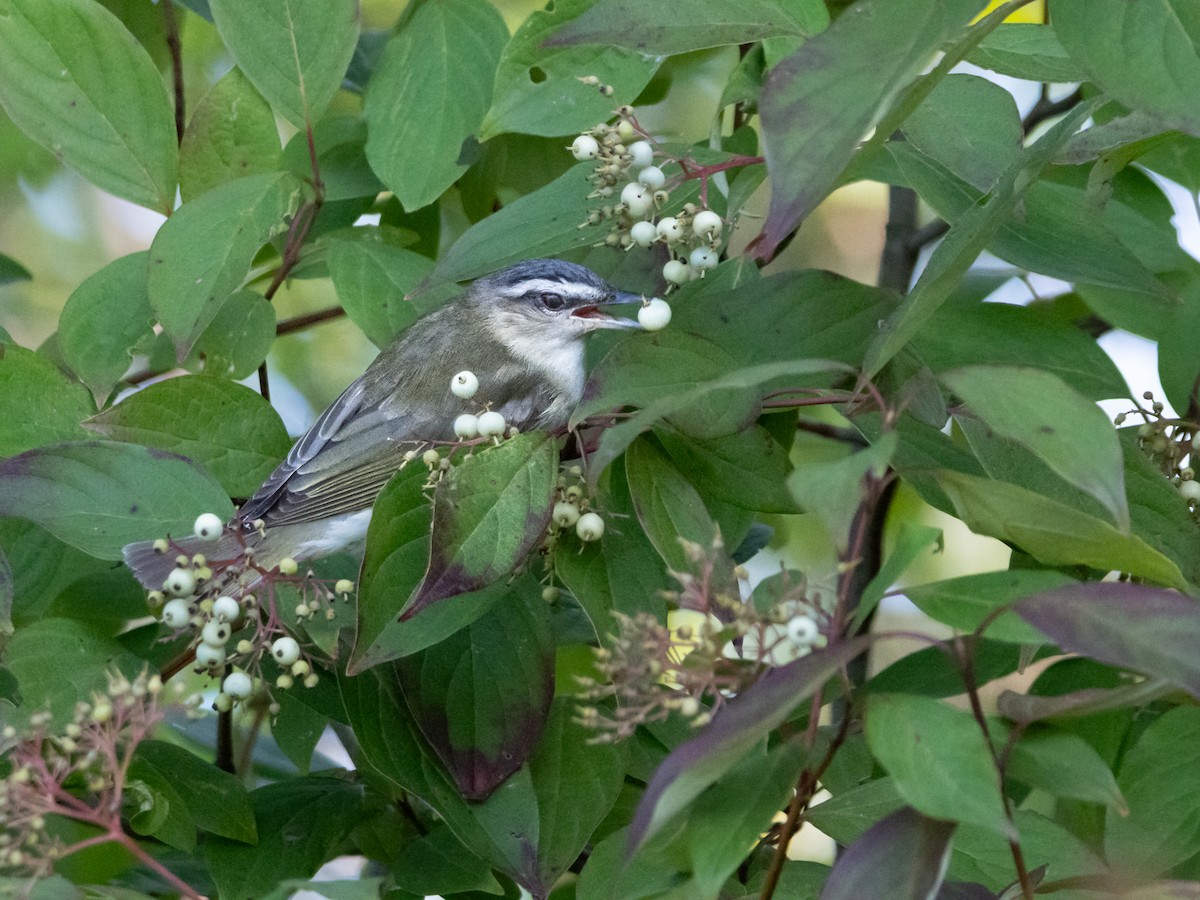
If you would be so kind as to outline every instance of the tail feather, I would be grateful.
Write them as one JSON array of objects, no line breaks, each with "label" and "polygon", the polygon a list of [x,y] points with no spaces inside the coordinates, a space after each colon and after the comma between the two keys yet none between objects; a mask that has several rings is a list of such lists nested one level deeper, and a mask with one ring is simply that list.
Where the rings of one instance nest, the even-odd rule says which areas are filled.
[{"label": "tail feather", "polygon": [[165,581],[177,564],[177,556],[184,555],[190,559],[199,553],[211,560],[235,559],[242,553],[243,545],[235,536],[227,532],[216,541],[204,540],[191,535],[173,539],[169,548],[164,552],[156,551],[153,541],[141,541],[126,545],[122,551],[124,560],[139,582],[148,590],[162,590]]}]

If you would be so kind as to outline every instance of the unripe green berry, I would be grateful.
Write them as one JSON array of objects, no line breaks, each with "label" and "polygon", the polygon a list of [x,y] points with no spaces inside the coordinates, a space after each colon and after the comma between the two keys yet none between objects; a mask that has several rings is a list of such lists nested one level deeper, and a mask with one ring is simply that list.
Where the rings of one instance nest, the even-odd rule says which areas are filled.
[{"label": "unripe green berry", "polygon": [[298,563],[293,557],[285,557],[278,563],[278,569],[281,574],[286,575],[294,575],[298,570]]},{"label": "unripe green berry", "polygon": [[231,711],[233,707],[233,699],[228,693],[220,692],[215,697],[213,703],[213,708],[220,713],[227,713]]},{"label": "unripe green berry", "polygon": [[348,579],[339,579],[334,586],[335,593],[342,595],[351,593],[354,589],[354,583]]},{"label": "unripe green berry", "polygon": [[555,586],[551,585],[544,588],[543,587],[542,596],[543,601],[547,603],[553,603],[557,602],[561,595],[560,589]]}]

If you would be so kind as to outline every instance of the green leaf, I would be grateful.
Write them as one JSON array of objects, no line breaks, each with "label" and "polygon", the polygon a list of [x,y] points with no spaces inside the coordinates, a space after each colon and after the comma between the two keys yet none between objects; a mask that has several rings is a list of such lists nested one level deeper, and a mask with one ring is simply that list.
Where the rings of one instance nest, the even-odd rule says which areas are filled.
[{"label": "green leaf", "polygon": [[921,558],[943,553],[945,549],[943,529],[906,522],[902,522],[898,533],[891,541],[892,545],[878,571],[864,587],[852,621],[856,632],[865,622],[889,589],[896,584],[910,567]]},{"label": "green leaf", "polygon": [[1083,802],[1107,805],[1122,816],[1128,813],[1128,808],[1110,768],[1093,746],[1078,735],[1041,728],[1026,731],[1011,749],[1007,761],[1006,776],[1031,786],[1045,790],[1053,796],[1077,799]]},{"label": "green leaf", "polygon": [[961,216],[935,250],[913,289],[880,331],[872,344],[864,363],[865,374],[874,375],[917,334],[956,288],[966,272],[1016,206],[1023,190],[1037,179],[1064,143],[1097,107],[1098,101],[1081,103],[1057,123],[1020,157],[998,180],[984,202],[971,208]]},{"label": "green leaf", "polygon": [[766,429],[759,425],[728,435],[710,439],[690,438],[671,426],[661,425],[654,428],[654,435],[678,468],[689,473],[689,479],[717,499],[741,508],[770,513],[795,513],[797,509],[786,488],[786,479],[791,467],[786,449]]},{"label": "green leaf", "polygon": [[147,284],[148,253],[143,251],[119,258],[87,278],[72,292],[61,313],[58,332],[58,343],[65,360],[91,390],[98,404],[105,401],[130,366],[134,349],[152,335],[153,314],[151,310]]},{"label": "green leaf", "polygon": [[681,539],[706,549],[713,548],[718,531],[698,492],[684,476],[650,441],[643,439],[632,444],[626,454],[626,475],[638,520],[646,535],[672,571],[689,572],[692,566]]},{"label": "green leaf", "polygon": [[167,215],[174,205],[177,170],[177,150],[173,115],[160,74],[143,47],[108,10],[91,0],[62,0],[50,4],[36,0],[4,0],[0,5],[0,102],[17,126],[73,169],[104,190]]},{"label": "green leaf", "polygon": [[0,462],[0,516],[24,517],[42,526],[63,541],[101,559],[119,559],[122,546],[136,540],[190,532],[195,519],[201,512],[213,512],[224,520],[232,515],[232,505],[219,483],[185,459],[162,451],[114,442],[74,442],[38,449]]},{"label": "green leaf", "polygon": [[696,736],[679,745],[656,770],[647,787],[629,830],[630,853],[652,838],[667,822],[745,757],[756,744],[791,716],[794,710],[823,686],[825,682],[865,649],[867,640],[859,638],[819,650],[785,665],[772,669],[716,713],[712,722]]},{"label": "green leaf", "polygon": [[265,359],[276,337],[276,320],[275,307],[260,294],[250,290],[238,290],[231,294],[220,306],[213,318],[196,341],[193,353],[203,359],[204,373],[231,379],[243,379],[254,373]]},{"label": "green leaf", "polygon": [[868,698],[866,714],[866,733],[871,752],[892,777],[901,796],[919,811],[934,818],[975,824],[1005,836],[1017,837],[1006,817],[998,773],[985,739],[971,715],[936,699],[906,694],[873,694]]},{"label": "green leaf", "polygon": [[244,900],[264,894],[284,878],[309,877],[329,858],[362,816],[362,787],[328,777],[308,776],[293,778],[256,789],[250,795],[259,843],[250,845],[220,837],[212,837],[204,844],[204,854],[221,897],[225,900]]},{"label": "green leaf", "polygon": [[252,495],[287,453],[292,443],[278,414],[260,394],[242,385],[209,376],[182,376],[149,385],[115,406],[87,420],[87,427],[112,439],[172,451],[202,464],[216,477],[229,496],[243,497]]},{"label": "green leaf", "polygon": [[0,342],[0,457],[13,455],[48,444],[87,436],[78,423],[94,411],[92,400],[82,385],[72,380],[45,356],[12,343]]},{"label": "green leaf", "polygon": [[875,444],[836,460],[811,462],[798,466],[788,478],[788,486],[797,501],[807,512],[815,514],[828,531],[829,536],[840,549],[848,546],[851,525],[863,496],[863,482],[869,476],[879,479],[885,473],[897,446],[896,434],[883,434]]},{"label": "green leaf", "polygon": [[[152,740],[140,743],[136,749],[131,774],[145,780],[152,771],[163,783],[171,785],[186,805],[186,810],[195,827],[213,834],[247,843],[254,843],[257,839],[253,814],[247,792],[238,778],[217,768],[180,746],[162,741]],[[182,772],[188,773],[186,778],[179,777]]]},{"label": "green leaf", "polygon": [[[614,46],[550,47],[542,45],[547,36],[582,12],[588,16],[589,0],[562,0],[549,9],[532,11],[503,50],[496,71],[492,102],[481,127],[481,141],[508,132],[551,136],[568,135],[585,130],[610,117],[612,108],[635,100],[657,69],[658,61],[639,52]],[[579,77],[592,76],[615,89],[613,96],[603,96],[598,89],[580,84]]]},{"label": "green leaf", "polygon": [[937,373],[972,365],[1005,365],[1037,367],[1052,373],[1091,400],[1129,396],[1128,386],[1112,360],[1093,339],[1073,325],[1061,324],[1039,314],[1036,309],[1004,303],[980,303],[967,305],[948,304],[939,310],[926,328],[913,338],[912,348],[924,363]]},{"label": "green leaf", "polygon": [[962,473],[943,470],[936,474],[937,483],[951,499],[957,514],[972,530],[1017,544],[1046,565],[1082,564],[1105,571],[1115,569],[1129,572],[1159,583],[1182,587],[1184,580],[1177,565],[1138,536],[1124,534],[1104,520],[1020,486]]},{"label": "green leaf", "polygon": [[[921,71],[943,42],[963,29],[983,5],[979,0],[914,0],[900,4],[877,0],[857,6],[853,15],[839,17],[825,32],[811,39],[770,71],[760,99],[765,154],[772,185],[771,206],[755,251],[761,258],[770,259],[779,245],[834,186],[858,142],[882,116],[894,95]],[[869,58],[871,66],[860,65]]]},{"label": "green leaf", "polygon": [[886,895],[901,900],[920,900],[937,896],[943,880],[956,827],[955,823],[925,816],[911,808],[905,807],[880,820],[840,854],[821,892],[822,900],[854,900],[861,897]]},{"label": "green leaf", "polygon": [[430,555],[426,574],[402,613],[403,618],[411,618],[427,606],[456,595],[478,590],[515,569],[541,537],[549,521],[558,468],[558,445],[545,433],[529,432],[457,462],[439,483],[435,492]]},{"label": "green leaf", "polygon": [[1168,680],[1194,696],[1200,697],[1200,662],[1189,648],[1200,635],[1200,602],[1172,591],[1124,582],[1104,582],[1071,585],[1038,593],[1018,602],[1015,607],[1017,614],[1051,638],[1064,650],[1081,653],[1104,662]]},{"label": "green leaf", "polygon": [[27,269],[15,260],[4,254],[0,254],[0,286],[31,280],[32,276]]},{"label": "green leaf", "polygon": [[708,896],[717,896],[722,886],[746,859],[748,850],[770,826],[774,814],[787,806],[798,775],[806,759],[806,754],[800,742],[793,740],[780,745],[763,754],[753,753],[696,799],[689,813],[683,837],[686,842],[694,880]]},{"label": "green leaf", "polygon": [[253,259],[264,244],[288,229],[290,217],[295,213],[301,198],[301,185],[293,176],[282,173],[251,175],[219,186],[180,208],[159,230],[150,249],[149,294],[152,308],[167,334],[173,339],[180,354],[184,356],[215,317],[227,298],[241,286]]},{"label": "green leaf", "polygon": [[76,703],[82,699],[88,699],[94,691],[105,695],[108,691],[107,673],[115,669],[132,679],[145,668],[145,661],[129,653],[113,640],[87,624],[71,619],[45,618],[19,628],[7,642],[5,666],[17,681],[23,701],[15,717],[24,724],[34,714],[48,709],[58,727],[72,721]]},{"label": "green leaf", "polygon": [[419,897],[470,892],[499,895],[503,890],[488,866],[464,847],[447,827],[441,826],[405,845],[393,868],[396,886]]},{"label": "green leaf", "polygon": [[493,609],[438,644],[402,659],[396,664],[403,695],[419,727],[466,799],[483,800],[520,768],[533,751],[549,713],[554,684],[553,665],[554,648],[548,609],[536,589]]},{"label": "green leaf", "polygon": [[1035,369],[1000,366],[978,366],[947,373],[941,378],[991,430],[1026,447],[1066,481],[1093,496],[1103,504],[1120,530],[1129,531],[1130,517],[1125,493],[1123,457],[1117,435],[1107,415],[1095,404],[1076,392],[1053,374]]},{"label": "green leaf", "polygon": [[591,742],[593,733],[574,721],[575,701],[569,697],[555,700],[540,741],[528,763],[538,806],[539,836],[537,851],[537,881],[547,891],[577,859],[615,803],[623,785],[629,746]]},{"label": "green leaf", "polygon": [[428,282],[435,283],[472,279],[525,259],[558,256],[569,250],[590,245],[604,238],[595,227],[577,228],[586,219],[595,202],[586,197],[593,190],[587,176],[595,166],[591,163],[581,163],[538,190],[520,197],[474,225],[459,237],[439,261]]},{"label": "green leaf", "polygon": [[[1091,848],[1065,828],[1032,810],[1016,810],[1014,814],[1026,867],[1030,870],[1043,865],[1050,866],[1050,877],[1056,880],[1085,875],[1108,875],[1108,869]],[[961,824],[956,831],[948,875],[957,880],[982,884],[992,891],[1000,892],[1016,880],[1011,847],[1008,840],[991,830],[968,824]]]},{"label": "green leaf", "polygon": [[193,112],[180,145],[180,193],[185,204],[212,188],[248,175],[270,172],[278,168],[281,153],[278,133],[271,108],[239,68],[234,67],[205,94]]},{"label": "green leaf", "polygon": [[[1030,594],[1074,583],[1067,575],[1051,570],[1011,569],[1006,571],[982,573],[906,588],[905,596],[925,614],[960,631],[974,632],[982,622],[1007,605]],[[1041,633],[1025,624],[1012,611],[1005,611],[991,619],[983,634],[993,640],[1033,644],[1045,642],[1045,637]]]},{"label": "green leaf", "polygon": [[417,319],[417,310],[406,298],[432,270],[433,262],[426,257],[387,242],[385,233],[381,229],[354,228],[350,235],[330,240],[328,258],[329,272],[341,303],[349,316],[376,346],[383,347]]},{"label": "green leaf", "polygon": [[357,43],[359,32],[359,10],[357,0],[263,0],[250,4],[229,0],[210,0],[213,20],[226,46],[248,78],[277,111],[300,129],[316,121],[341,85]]},{"label": "green leaf", "polygon": [[807,817],[817,827],[844,845],[849,845],[873,825],[905,805],[892,778],[885,776],[862,783],[843,791],[834,793],[830,799],[813,807]]},{"label": "green leaf", "polygon": [[18,625],[41,619],[61,592],[72,583],[109,568],[110,564],[97,560],[58,540],[45,530],[29,521],[14,518],[0,519],[0,551],[6,558],[11,569],[12,613]]},{"label": "green leaf", "polygon": [[983,68],[1012,77],[1039,82],[1066,83],[1086,81],[1082,68],[1070,58],[1051,25],[1028,23],[1004,23],[980,42],[979,46],[968,55],[968,61]]},{"label": "green leaf", "polygon": [[1193,101],[1200,88],[1200,50],[1196,44],[1200,28],[1200,11],[1186,0],[1150,0],[1133,8],[1119,0],[1054,0],[1052,6],[1055,31],[1072,57],[1102,89],[1130,109],[1151,113],[1166,126],[1200,136],[1200,117]]},{"label": "green leaf", "polygon": [[1200,772],[1188,762],[1196,741],[1200,738],[1200,709],[1183,707],[1171,710],[1152,723],[1122,759],[1118,783],[1129,806],[1128,816],[1114,810],[1109,810],[1104,839],[1107,858],[1115,868],[1132,874],[1159,875],[1194,855],[1197,841],[1200,837]]},{"label": "green leaf", "polygon": [[464,142],[476,134],[490,103],[496,67],[509,34],[500,13],[486,0],[448,0],[434,4],[423,4],[389,42],[368,87],[364,106],[369,128],[366,151],[371,166],[408,212],[435,201],[468,167],[459,161]]},{"label": "green leaf", "polygon": [[823,29],[828,22],[828,14],[821,4],[812,0],[784,4],[776,0],[745,0],[732,4],[719,0],[677,0],[669,5],[645,4],[630,0],[599,0],[587,10],[562,28],[545,43],[551,47],[579,44],[604,44],[628,48],[649,55],[667,55],[731,44],[747,44],[775,35],[809,36]]}]

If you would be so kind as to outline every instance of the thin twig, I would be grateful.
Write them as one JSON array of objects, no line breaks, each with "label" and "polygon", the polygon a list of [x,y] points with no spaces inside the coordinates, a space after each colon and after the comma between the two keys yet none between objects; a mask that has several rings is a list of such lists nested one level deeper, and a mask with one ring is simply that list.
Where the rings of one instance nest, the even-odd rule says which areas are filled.
[{"label": "thin twig", "polygon": [[185,100],[181,41],[174,6],[174,0],[159,0],[163,13],[166,42],[170,55],[174,96],[174,116],[178,142],[182,143],[186,125]]},{"label": "thin twig", "polygon": [[302,315],[296,316],[279,322],[276,327],[276,337],[303,330],[311,326],[340,318],[346,315],[345,311],[342,307],[338,306]]}]

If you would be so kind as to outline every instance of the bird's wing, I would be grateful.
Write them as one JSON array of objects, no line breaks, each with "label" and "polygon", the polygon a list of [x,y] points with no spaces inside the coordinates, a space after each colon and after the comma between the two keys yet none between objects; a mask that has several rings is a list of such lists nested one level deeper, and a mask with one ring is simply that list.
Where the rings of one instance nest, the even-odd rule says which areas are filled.
[{"label": "bird's wing", "polygon": [[[268,526],[306,522],[370,507],[391,476],[402,466],[405,454],[412,449],[420,453],[428,441],[452,441],[454,416],[470,409],[469,405],[449,396],[450,377],[465,361],[461,358],[440,360],[419,372],[408,371],[408,391],[371,373],[356,381],[328,408],[238,514],[244,520],[263,519]],[[543,425],[542,415],[554,401],[557,392],[542,379],[508,359],[498,366],[492,357],[487,368],[477,365],[481,374],[487,370],[487,400],[522,430]],[[410,396],[428,394],[417,381],[446,384],[447,402],[430,405],[413,403]]]}]

